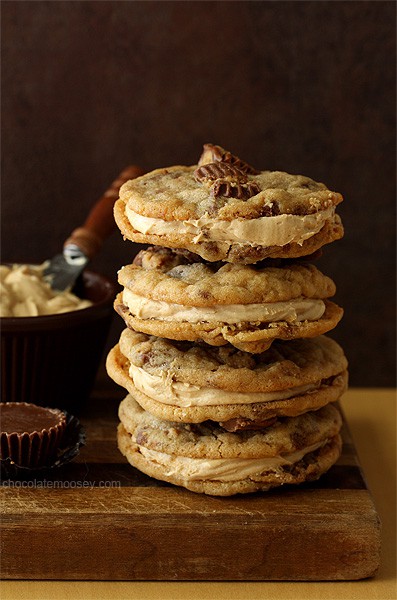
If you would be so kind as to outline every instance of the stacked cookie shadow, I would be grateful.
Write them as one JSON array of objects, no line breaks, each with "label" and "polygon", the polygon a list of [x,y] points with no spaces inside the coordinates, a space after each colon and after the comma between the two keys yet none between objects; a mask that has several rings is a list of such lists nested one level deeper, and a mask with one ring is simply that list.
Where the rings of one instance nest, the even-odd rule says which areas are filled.
[{"label": "stacked cookie shadow", "polygon": [[326,334],[338,324],[344,311],[329,299],[335,294],[335,283],[310,262],[323,246],[343,236],[343,229],[335,208],[343,197],[307,177],[257,170],[217,145],[206,144],[197,165],[159,169],[123,185],[115,209],[116,222],[125,238],[150,245],[119,271],[119,281],[123,289],[115,301],[115,308],[127,325],[107,359],[108,375],[129,393],[119,406],[118,447],[132,465],[148,475],[199,492],[221,496],[265,490],[285,484],[297,484],[319,478],[338,460],[341,450],[341,417],[335,403],[347,388],[347,362],[341,347]]}]

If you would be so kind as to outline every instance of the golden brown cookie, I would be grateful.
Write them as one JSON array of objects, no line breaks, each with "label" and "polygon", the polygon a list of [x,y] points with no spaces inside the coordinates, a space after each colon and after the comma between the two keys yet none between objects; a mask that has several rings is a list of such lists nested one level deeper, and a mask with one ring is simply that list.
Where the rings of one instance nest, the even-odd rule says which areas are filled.
[{"label": "golden brown cookie", "polygon": [[115,308],[131,329],[164,338],[193,341],[202,340],[211,345],[220,346],[229,343],[242,350],[258,354],[268,348],[275,339],[290,339],[315,337],[333,329],[342,317],[343,310],[328,299],[335,294],[335,286],[332,280],[323,274],[313,265],[306,263],[288,263],[276,267],[259,265],[242,265],[216,262],[212,263],[197,261],[195,255],[180,255],[169,249],[158,247],[152,247],[139,253],[132,264],[124,267],[119,271],[119,282],[124,288],[115,300]]},{"label": "golden brown cookie", "polygon": [[275,342],[270,349],[261,354],[253,355],[238,350],[232,346],[215,347],[191,342],[177,342],[143,334],[126,329],[121,334],[119,343],[107,356],[107,369],[110,377],[129,392],[143,408],[162,419],[191,423],[198,423],[210,420],[221,423],[224,428],[231,430],[263,426],[276,417],[295,416],[321,407],[340,398],[347,386],[347,361],[340,346],[332,339],[322,336],[308,340],[297,340],[286,342]]},{"label": "golden brown cookie", "polygon": [[330,404],[315,412],[309,412],[297,417],[277,420],[274,424],[264,429],[230,433],[217,425],[209,422],[198,425],[175,423],[159,419],[142,409],[130,395],[120,403],[119,414],[121,422],[118,429],[118,448],[133,466],[152,477],[185,487],[191,491],[222,496],[266,490],[286,484],[297,484],[317,479],[338,460],[341,449],[341,438],[339,433],[342,421],[339,411]]},{"label": "golden brown cookie", "polygon": [[268,257],[292,258],[310,255],[323,246],[344,236],[340,218],[335,212],[335,208],[343,199],[340,193],[331,191],[323,184],[301,175],[293,175],[279,171],[258,171],[237,157],[217,146],[206,144],[198,164],[191,166],[175,166],[156,170],[123,184],[114,210],[115,220],[124,237],[136,242],[190,250],[209,261],[221,260],[232,263],[251,264]]}]

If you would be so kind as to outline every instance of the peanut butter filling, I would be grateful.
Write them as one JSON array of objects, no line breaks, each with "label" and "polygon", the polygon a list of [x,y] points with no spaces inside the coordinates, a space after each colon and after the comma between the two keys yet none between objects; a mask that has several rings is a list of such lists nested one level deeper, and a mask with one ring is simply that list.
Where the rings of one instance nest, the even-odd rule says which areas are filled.
[{"label": "peanut butter filling", "polygon": [[186,321],[191,323],[208,322],[220,322],[230,324],[245,322],[254,322],[258,321],[268,323],[283,321],[293,322],[307,320],[312,321],[320,319],[325,311],[325,305],[322,299],[313,299],[301,298],[284,302],[253,304],[242,304],[216,305],[203,308],[152,300],[136,294],[125,287],[122,294],[123,302],[134,316],[143,319],[158,319],[164,321]]},{"label": "peanut butter filling", "polygon": [[290,454],[271,457],[252,459],[237,458],[233,459],[205,459],[171,455],[149,449],[143,446],[138,446],[140,452],[150,463],[156,463],[166,470],[167,477],[176,477],[185,481],[212,480],[226,482],[242,480],[251,477],[259,477],[268,471],[275,471],[280,470],[287,465],[292,465],[301,460],[304,456],[326,444],[328,439],[309,446]]},{"label": "peanut butter filling", "polygon": [[232,392],[216,388],[204,388],[182,382],[174,381],[172,374],[168,371],[163,371],[160,376],[153,376],[140,367],[131,364],[129,373],[137,389],[151,398],[168,405],[183,407],[198,406],[212,406],[232,404],[249,404],[287,399],[320,388],[321,381],[273,392]]},{"label": "peanut butter filling", "polygon": [[331,206],[326,209],[311,214],[303,215],[285,214],[248,219],[235,218],[231,221],[221,220],[205,215],[197,219],[178,221],[165,221],[161,219],[148,217],[139,214],[130,209],[127,204],[125,211],[127,217],[134,230],[144,234],[179,236],[191,236],[193,244],[203,241],[214,241],[245,244],[268,247],[273,246],[281,247],[291,243],[302,245],[304,241],[318,233],[327,221],[333,221],[335,217],[335,207]]}]

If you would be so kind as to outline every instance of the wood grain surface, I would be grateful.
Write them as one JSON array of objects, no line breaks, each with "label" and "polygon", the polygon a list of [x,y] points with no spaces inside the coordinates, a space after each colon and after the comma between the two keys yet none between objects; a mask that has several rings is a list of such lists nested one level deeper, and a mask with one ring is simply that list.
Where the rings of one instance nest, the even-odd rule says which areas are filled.
[{"label": "wood grain surface", "polygon": [[223,498],[200,495],[150,478],[130,466],[117,450],[115,438],[119,397],[112,397],[105,391],[94,396],[80,417],[86,429],[87,443],[76,460],[50,474],[23,481],[2,480],[2,502],[1,536],[2,550],[1,577],[13,579],[132,580],[334,580],[358,579],[373,576],[379,565],[380,541],[379,519],[364,480],[349,433],[345,426],[343,455],[337,464],[318,481],[295,488],[288,486],[271,492]]}]

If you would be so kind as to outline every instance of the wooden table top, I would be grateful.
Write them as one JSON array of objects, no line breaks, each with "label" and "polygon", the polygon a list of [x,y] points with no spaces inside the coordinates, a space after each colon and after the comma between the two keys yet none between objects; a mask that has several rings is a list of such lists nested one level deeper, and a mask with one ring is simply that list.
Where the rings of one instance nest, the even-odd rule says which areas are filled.
[{"label": "wooden table top", "polygon": [[381,567],[375,578],[357,581],[344,582],[165,582],[37,581],[3,581],[1,589],[2,600],[26,599],[33,600],[85,598],[83,599],[120,599],[193,600],[218,599],[253,600],[257,598],[286,599],[340,599],[393,600],[397,597],[395,568],[396,496],[396,449],[395,445],[396,413],[396,391],[392,389],[363,389],[355,388],[349,390],[342,399],[341,404],[356,447],[368,486],[372,493],[375,505],[382,522],[382,550]]}]

